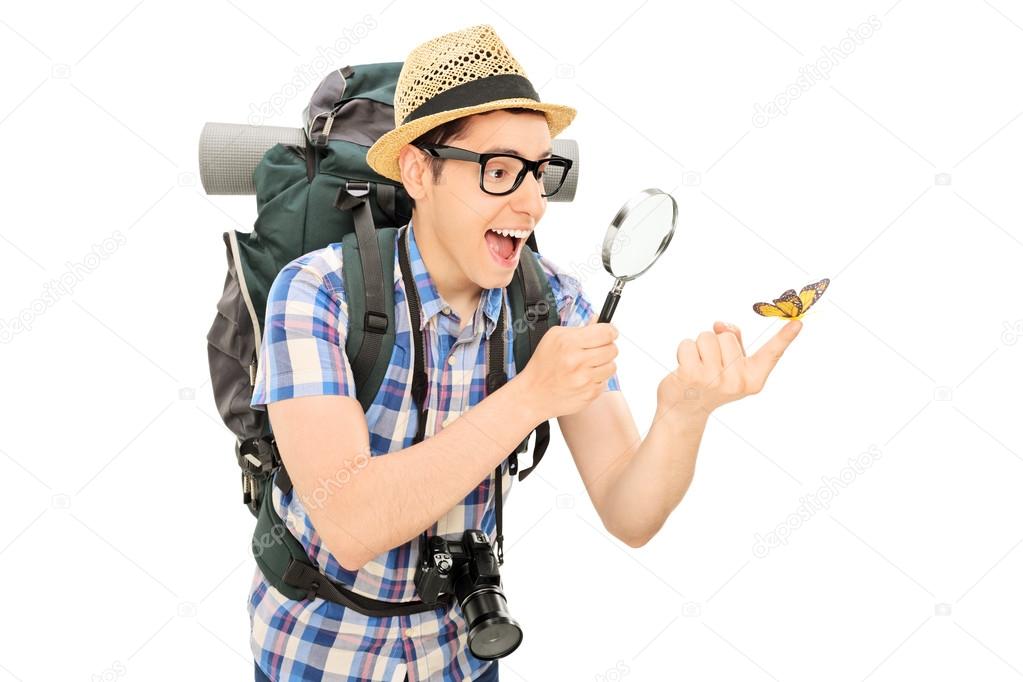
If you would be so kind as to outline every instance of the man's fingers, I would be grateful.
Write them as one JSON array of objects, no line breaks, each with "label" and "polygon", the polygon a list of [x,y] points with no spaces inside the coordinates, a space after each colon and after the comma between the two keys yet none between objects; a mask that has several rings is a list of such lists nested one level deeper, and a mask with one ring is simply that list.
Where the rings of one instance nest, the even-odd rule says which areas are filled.
[{"label": "man's fingers", "polygon": [[755,379],[762,383],[766,379],[790,344],[798,334],[802,327],[802,322],[798,320],[791,320],[781,330],[756,351],[750,359],[750,364],[756,375]]},{"label": "man's fingers", "polygon": [[736,326],[720,321],[716,321],[713,326],[715,333],[723,333],[729,331],[733,333],[739,342],[739,347],[744,357],[746,355],[741,333],[741,330]]},{"label": "man's fingers", "polygon": [[730,330],[726,330],[726,332],[716,334],[720,345],[723,368],[726,369],[737,361],[742,359],[744,355],[741,343],[735,333]]},{"label": "man's fingers", "polygon": [[593,315],[583,328],[587,330],[587,334],[585,338],[585,348],[594,348],[607,345],[615,341],[619,335],[618,331],[611,322],[599,323],[597,315]]},{"label": "man's fingers", "polygon": [[677,362],[679,366],[694,371],[700,364],[700,356],[695,341],[691,339],[684,339],[679,345],[677,351]]},{"label": "man's fingers", "polygon": [[716,372],[722,368],[722,360],[719,342],[716,335],[713,333],[704,331],[697,335],[696,344],[703,364]]}]

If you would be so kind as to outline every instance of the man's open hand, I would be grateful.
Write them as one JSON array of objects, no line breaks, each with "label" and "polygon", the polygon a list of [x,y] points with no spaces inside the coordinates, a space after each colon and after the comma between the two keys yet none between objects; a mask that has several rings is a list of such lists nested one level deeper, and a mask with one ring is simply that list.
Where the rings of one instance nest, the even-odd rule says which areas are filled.
[{"label": "man's open hand", "polygon": [[759,392],[782,355],[802,327],[802,321],[792,320],[751,356],[747,356],[743,347],[741,331],[736,327],[715,321],[714,330],[700,333],[696,340],[686,339],[679,344],[677,351],[678,367],[659,383],[657,395],[659,412],[707,414],[721,405]]}]

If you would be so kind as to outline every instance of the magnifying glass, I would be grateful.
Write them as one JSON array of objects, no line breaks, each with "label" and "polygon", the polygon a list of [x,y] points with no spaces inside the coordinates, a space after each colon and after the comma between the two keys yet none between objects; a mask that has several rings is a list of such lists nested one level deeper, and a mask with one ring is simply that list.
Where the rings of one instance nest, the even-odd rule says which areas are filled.
[{"label": "magnifying glass", "polygon": [[647,270],[663,253],[670,241],[676,225],[678,212],[677,203],[671,195],[660,190],[651,188],[644,190],[624,204],[609,226],[602,246],[602,258],[605,269],[617,279],[605,302],[597,322],[609,322],[619,301],[625,282],[634,279]]}]

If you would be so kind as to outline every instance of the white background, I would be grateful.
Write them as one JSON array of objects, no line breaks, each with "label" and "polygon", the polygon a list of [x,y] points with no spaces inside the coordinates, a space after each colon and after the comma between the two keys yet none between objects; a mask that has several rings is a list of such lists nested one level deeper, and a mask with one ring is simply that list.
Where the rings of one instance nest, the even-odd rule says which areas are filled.
[{"label": "white background", "polygon": [[[618,206],[640,189],[660,186],[680,203],[679,227],[661,262],[626,288],[617,311],[619,376],[641,434],[650,427],[659,380],[674,368],[676,345],[722,319],[739,324],[751,351],[781,326],[751,311],[751,304],[827,276],[830,287],[761,393],[714,412],[703,439],[694,483],[651,543],[633,551],[604,532],[556,428],[543,468],[511,493],[503,574],[511,612],[524,626],[525,642],[501,664],[501,680],[794,680],[1015,679],[1022,677],[1023,441],[1019,379],[1023,363],[1023,211],[1019,203],[1023,133],[1023,8],[1009,1],[792,3],[627,1],[596,7],[554,2],[474,3],[129,2],[7,5],[0,20],[0,139],[5,154],[0,252],[1,479],[6,501],[0,532],[3,614],[0,680],[104,680],[252,679],[245,603],[254,566],[249,547],[253,519],[242,506],[232,437],[217,416],[209,383],[205,340],[227,267],[221,232],[252,229],[254,197],[206,197],[198,180],[197,141],[205,121],[245,123],[253,107],[273,99],[324,49],[372,22],[330,66],[402,60],[414,44],[477,23],[492,23],[546,100],[572,104],[580,113],[564,135],[581,143],[581,186],[573,204],[552,204],[537,233],[542,252],[581,278],[598,309],[612,279],[591,261]],[[313,82],[268,115],[264,123],[298,127]],[[827,506],[800,519],[799,506],[846,470]],[[830,76],[799,86],[800,73],[832,53]],[[757,556],[755,544],[790,520],[787,542]],[[754,121],[754,112],[788,92],[786,113]],[[48,283],[65,276],[75,284],[50,303],[41,303]],[[870,466],[854,473],[848,463],[874,448]],[[869,22],[866,39],[842,41]]]}]

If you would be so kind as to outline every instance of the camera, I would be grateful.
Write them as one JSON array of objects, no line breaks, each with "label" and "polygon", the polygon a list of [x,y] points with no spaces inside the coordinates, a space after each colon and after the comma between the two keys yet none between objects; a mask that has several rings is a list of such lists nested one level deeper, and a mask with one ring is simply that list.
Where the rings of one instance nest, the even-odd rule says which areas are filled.
[{"label": "camera", "polygon": [[473,655],[480,659],[496,659],[510,654],[522,642],[521,626],[509,615],[505,596],[501,588],[497,561],[487,535],[478,529],[465,529],[460,540],[434,536],[420,535],[419,555],[414,581],[420,599],[426,603],[437,603],[441,594],[454,594],[468,626],[468,644]]}]

